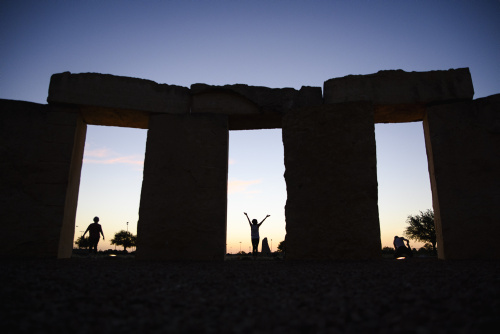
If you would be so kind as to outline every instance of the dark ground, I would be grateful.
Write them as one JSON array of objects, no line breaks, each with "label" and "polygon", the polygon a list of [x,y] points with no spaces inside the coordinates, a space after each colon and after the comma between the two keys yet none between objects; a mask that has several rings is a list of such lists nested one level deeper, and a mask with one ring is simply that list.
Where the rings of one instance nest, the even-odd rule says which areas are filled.
[{"label": "dark ground", "polygon": [[431,259],[320,262],[248,261],[229,261],[217,263],[197,262],[144,262],[122,257],[99,257],[62,260],[3,260],[1,265],[0,322],[3,329],[13,329],[5,333],[264,333],[481,333],[491,326],[497,331],[500,324],[500,261],[446,261]]}]

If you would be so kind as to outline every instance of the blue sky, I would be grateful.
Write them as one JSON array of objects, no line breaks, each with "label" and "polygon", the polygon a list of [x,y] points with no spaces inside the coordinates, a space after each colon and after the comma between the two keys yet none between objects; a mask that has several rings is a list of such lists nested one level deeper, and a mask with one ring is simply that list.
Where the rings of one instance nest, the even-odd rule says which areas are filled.
[{"label": "blue sky", "polygon": [[[353,74],[371,74],[380,70],[401,69],[408,71],[446,70],[450,68],[470,67],[477,99],[500,92],[500,1],[439,1],[282,1],[278,0],[226,1],[193,0],[177,1],[144,0],[140,1],[17,1],[3,0],[0,5],[0,98],[45,103],[51,74],[67,71],[74,73],[94,72],[148,79],[161,83],[189,86],[195,83],[218,85],[241,83],[276,88],[310,86],[322,86],[327,79]],[[130,221],[129,230],[136,233],[145,143],[147,132],[143,130],[89,126],[88,130],[76,226],[76,235],[87,226],[95,215],[100,215],[107,241]],[[247,211],[252,218],[262,219],[267,213],[272,215],[261,228],[261,236],[273,240],[273,249],[285,236],[284,208],[286,197],[281,130],[260,131],[232,131],[230,135],[228,217],[228,251],[245,250],[250,246],[249,229],[242,212]],[[403,233],[406,216],[432,207],[423,134],[421,123],[376,125],[380,217],[383,246],[389,245],[394,235]],[[101,242],[101,248],[109,248],[108,242]]]}]

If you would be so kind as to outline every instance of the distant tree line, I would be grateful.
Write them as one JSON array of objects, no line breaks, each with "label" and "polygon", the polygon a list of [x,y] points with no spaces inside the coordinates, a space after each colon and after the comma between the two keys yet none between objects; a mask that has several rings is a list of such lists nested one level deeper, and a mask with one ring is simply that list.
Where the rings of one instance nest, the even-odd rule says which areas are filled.
[{"label": "distant tree line", "polygon": [[[418,249],[413,248],[412,251],[418,255],[437,255],[437,251],[436,247],[437,241],[435,229],[434,214],[433,210],[429,209],[425,211],[420,211],[420,214],[414,216],[410,215],[407,218],[406,222],[408,225],[404,231],[404,235],[409,239],[425,243],[424,246]],[[382,250],[382,254],[394,254],[395,250],[393,247],[384,247]]]},{"label": "distant tree line", "polygon": [[[123,230],[116,232],[114,238],[110,240],[112,245],[123,246],[124,250],[136,246],[137,236],[132,234],[133,233]],[[89,237],[79,236],[75,242],[79,249],[84,248],[84,249],[89,247]]]},{"label": "distant tree line", "polygon": [[[436,237],[434,221],[434,212],[429,209],[414,216],[408,215],[406,222],[408,225],[404,231],[404,235],[410,239],[425,243],[424,246],[418,249],[412,248],[413,252],[420,255],[437,255],[436,245],[437,241]],[[125,230],[122,230],[114,234],[116,235],[111,240],[111,245],[123,246],[125,251],[129,248],[136,246],[137,236]],[[78,248],[89,248],[89,238],[80,236],[75,242]],[[278,243],[277,253],[285,254],[286,250],[285,240]],[[390,255],[394,254],[395,251],[393,247],[382,247],[382,254]],[[246,255],[245,251],[241,251],[237,254]]]}]

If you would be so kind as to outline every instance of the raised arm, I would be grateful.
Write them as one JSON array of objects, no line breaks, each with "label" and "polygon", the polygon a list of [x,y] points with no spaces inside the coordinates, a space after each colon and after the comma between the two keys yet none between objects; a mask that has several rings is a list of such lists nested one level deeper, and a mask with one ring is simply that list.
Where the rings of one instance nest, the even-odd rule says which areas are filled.
[{"label": "raised arm", "polygon": [[271,216],[269,215],[268,215],[260,222],[259,226],[269,217]]},{"label": "raised arm", "polygon": [[248,221],[251,227],[251,222],[246,212],[244,212],[245,216],[246,216]]}]

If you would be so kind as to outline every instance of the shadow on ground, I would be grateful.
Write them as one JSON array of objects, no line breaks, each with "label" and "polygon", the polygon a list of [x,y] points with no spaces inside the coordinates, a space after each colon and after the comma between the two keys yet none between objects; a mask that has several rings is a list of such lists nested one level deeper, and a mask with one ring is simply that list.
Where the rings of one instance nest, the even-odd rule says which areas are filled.
[{"label": "shadow on ground", "polygon": [[500,304],[500,261],[442,261],[434,259],[414,259],[399,261],[388,259],[373,261],[300,262],[278,261],[170,262],[139,261],[127,256],[74,258],[66,260],[3,260],[0,276],[3,282],[0,297],[5,302],[1,303],[2,325],[18,333],[52,333],[56,332],[79,333],[100,332],[139,333],[169,332],[238,333],[358,333],[362,332],[395,333],[477,333],[499,324]]}]

